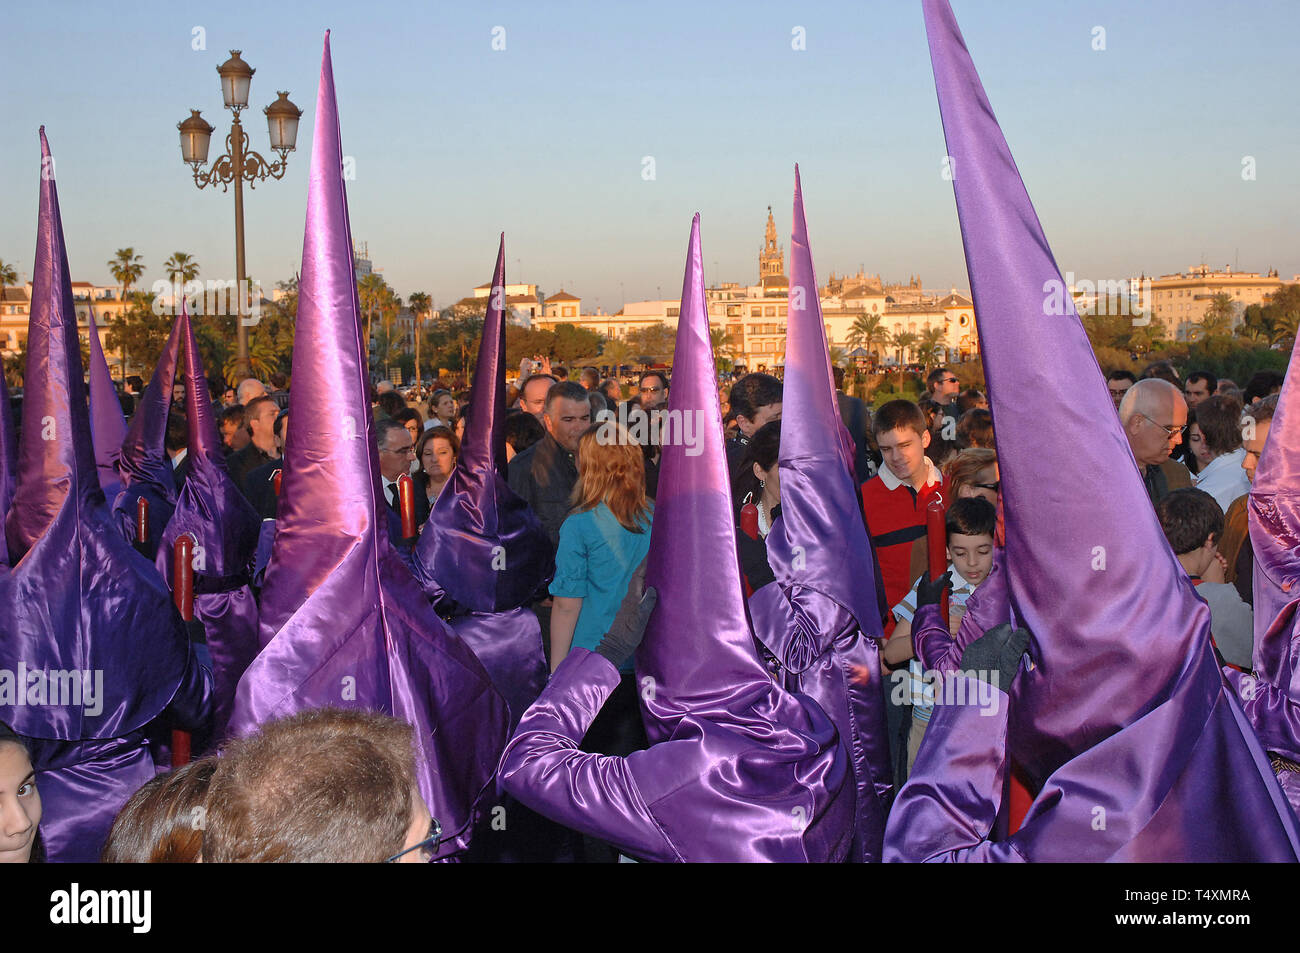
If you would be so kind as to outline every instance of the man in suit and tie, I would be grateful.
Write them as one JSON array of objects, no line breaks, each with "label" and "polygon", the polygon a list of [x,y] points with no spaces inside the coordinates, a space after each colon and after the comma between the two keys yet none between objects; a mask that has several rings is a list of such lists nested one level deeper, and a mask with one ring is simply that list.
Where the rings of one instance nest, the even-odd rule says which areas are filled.
[{"label": "man in suit and tie", "polygon": [[182,488],[189,473],[191,462],[187,453],[188,435],[187,418],[173,409],[168,415],[164,441],[164,447],[172,464],[174,481],[178,492]]},{"label": "man in suit and tie", "polygon": [[[414,442],[409,431],[404,424],[385,417],[375,423],[376,444],[378,451],[381,476],[381,490],[390,510],[389,524],[390,536],[395,545],[403,543],[398,502],[397,480],[403,474],[411,474],[411,464],[414,459]],[[428,516],[428,504],[422,492],[413,493],[417,528],[424,523]]]}]

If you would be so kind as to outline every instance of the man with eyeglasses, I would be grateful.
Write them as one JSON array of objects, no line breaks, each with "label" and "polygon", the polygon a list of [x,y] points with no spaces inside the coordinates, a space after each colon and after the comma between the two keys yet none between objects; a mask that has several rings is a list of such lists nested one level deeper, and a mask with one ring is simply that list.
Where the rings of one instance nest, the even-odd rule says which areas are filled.
[{"label": "man with eyeglasses", "polygon": [[1192,485],[1191,474],[1184,465],[1170,458],[1173,450],[1182,443],[1188,415],[1186,401],[1177,386],[1158,378],[1149,378],[1137,382],[1127,392],[1120,404],[1119,415],[1134,458],[1141,469],[1148,495],[1154,506],[1173,490]]},{"label": "man with eyeglasses", "polygon": [[1136,375],[1132,372],[1127,370],[1114,370],[1108,374],[1106,382],[1110,396],[1117,411],[1121,402],[1128,391],[1137,381]]},{"label": "man with eyeglasses", "polygon": [[[409,474],[414,457],[414,444],[409,431],[403,423],[390,419],[383,419],[375,423],[376,444],[378,451],[383,497],[390,510],[389,526],[391,539],[396,544],[402,542],[397,480],[404,473]],[[414,509],[417,528],[427,520],[429,507],[425,494],[421,492],[413,492]]]}]

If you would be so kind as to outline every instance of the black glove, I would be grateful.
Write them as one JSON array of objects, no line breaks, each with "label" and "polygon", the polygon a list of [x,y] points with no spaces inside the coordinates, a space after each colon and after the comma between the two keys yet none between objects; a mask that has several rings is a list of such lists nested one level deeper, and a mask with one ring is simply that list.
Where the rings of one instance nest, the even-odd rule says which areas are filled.
[{"label": "black glove", "polygon": [[1003,623],[991,629],[967,646],[961,658],[961,669],[973,672],[984,681],[989,682],[988,672],[999,672],[997,687],[1006,692],[1017,672],[1021,658],[1029,646],[1030,634],[1025,628],[1013,628],[1009,623]]},{"label": "black glove", "polygon": [[645,586],[646,561],[644,559],[631,578],[625,597],[610,628],[595,650],[617,667],[633,654],[641,642],[657,600],[657,590]]},{"label": "black glove", "polygon": [[930,581],[928,569],[920,578],[917,584],[917,610],[928,605],[938,605],[942,597],[944,590],[951,586],[951,572],[946,572],[936,580]]}]

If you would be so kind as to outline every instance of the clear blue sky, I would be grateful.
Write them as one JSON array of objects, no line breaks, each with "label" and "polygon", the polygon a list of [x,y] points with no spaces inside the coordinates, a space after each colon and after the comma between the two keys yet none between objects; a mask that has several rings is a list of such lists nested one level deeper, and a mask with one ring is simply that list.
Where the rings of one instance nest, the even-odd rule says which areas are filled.
[{"label": "clear blue sky", "polygon": [[[214,124],[213,158],[229,124],[214,69],[236,47],[255,68],[247,125],[254,147],[270,155],[262,109],[283,88],[306,113],[287,176],[247,194],[248,270],[268,288],[300,263],[308,163],[323,31],[331,28],[345,152],[356,160],[349,194],[354,234],[401,295],[424,289],[444,306],[489,278],[499,230],[507,232],[507,277],[571,291],[611,311],[627,300],[678,294],[691,215],[701,211],[707,279],[754,282],[767,205],[773,205],[781,244],[788,246],[793,163],[801,163],[812,246],[819,276],[864,266],[890,280],[920,272],[927,288],[967,287],[950,184],[940,177],[943,144],[919,2],[729,3],[488,2],[106,3],[56,1],[8,6],[0,79],[8,93],[0,165],[0,258],[31,271],[42,122],[54,150],[71,265],[77,279],[110,283],[106,262],[118,247],[132,245],[145,257],[147,286],[176,249],[196,255],[206,277],[233,277],[233,201],[227,193],[196,190],[180,155],[175,124],[196,107]],[[1294,104],[1300,81],[1300,3],[1257,0],[1228,5],[1200,0],[955,0],[959,22],[1062,268],[1091,278],[1173,272],[1197,262],[1300,274],[1300,124]],[[1254,155],[1258,179],[1242,181],[1241,161]],[[642,180],[642,156],[655,157],[656,180]],[[1106,51],[1092,50],[1093,27],[1106,28]],[[795,26],[806,30],[806,51],[790,48]],[[495,26],[505,27],[505,51],[491,49]],[[191,49],[194,27],[205,30],[206,50]]]}]

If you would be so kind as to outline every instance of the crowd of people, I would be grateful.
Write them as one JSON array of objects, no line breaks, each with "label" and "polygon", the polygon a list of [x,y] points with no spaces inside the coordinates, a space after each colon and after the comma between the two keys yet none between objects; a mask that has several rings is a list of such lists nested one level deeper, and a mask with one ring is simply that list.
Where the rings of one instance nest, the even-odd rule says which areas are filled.
[{"label": "crowd of people", "polygon": [[[266,727],[258,736],[154,778],[120,810],[103,853],[104,861],[397,859],[418,860],[432,843],[428,807],[412,795],[409,726],[378,715],[319,709]],[[1006,519],[991,417],[981,392],[962,388],[950,367],[931,371],[920,400],[894,399],[874,408],[842,392],[843,370],[836,369],[837,402],[854,447],[862,506],[888,604],[880,653],[886,674],[899,673],[907,691],[889,693],[888,724],[893,782],[902,785],[914,765],[935,701],[913,647],[911,627],[927,562],[926,509],[933,498],[945,500],[950,632],[957,634],[965,605],[991,571]],[[657,441],[597,440],[601,421],[616,418],[623,387],[584,367],[577,381],[541,368],[509,384],[505,435],[510,487],[534,510],[554,551],[554,579],[531,607],[541,623],[544,649],[552,672],[575,646],[595,651],[610,629],[649,550],[659,449]],[[1232,382],[1194,371],[1179,387],[1176,369],[1160,363],[1137,375],[1117,370],[1106,379],[1115,407],[1172,550],[1211,609],[1213,642],[1223,662],[1248,672],[1252,657],[1251,546],[1245,527],[1245,501],[1283,380],[1276,373],[1260,373],[1242,391]],[[781,511],[779,455],[782,421],[782,381],[753,372],[720,387],[741,570],[749,594],[774,581],[764,542]],[[456,464],[470,407],[469,390],[433,389],[425,413],[383,380],[372,391],[375,439],[386,501],[398,513],[397,479],[406,472],[415,478],[417,522],[421,530]],[[231,478],[263,519],[274,521],[288,414],[286,381],[246,380],[219,398],[221,447]],[[41,805],[22,739],[0,727],[0,813],[5,819],[0,859],[40,860]],[[621,681],[587,734],[583,750],[623,756],[647,746],[630,658],[619,661]],[[656,429],[670,394],[667,371],[641,373],[622,411],[624,420],[643,413]],[[173,392],[165,440],[178,491],[186,479],[185,386],[178,380]],[[321,791],[328,787],[338,823],[325,825]],[[207,813],[206,834],[189,823],[196,808]],[[394,544],[405,544],[396,519],[389,524]],[[345,769],[338,756],[349,745],[357,750]]]}]

